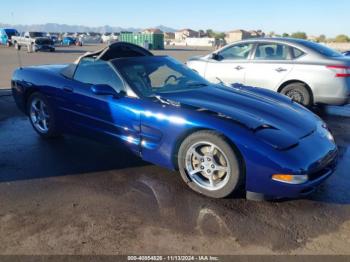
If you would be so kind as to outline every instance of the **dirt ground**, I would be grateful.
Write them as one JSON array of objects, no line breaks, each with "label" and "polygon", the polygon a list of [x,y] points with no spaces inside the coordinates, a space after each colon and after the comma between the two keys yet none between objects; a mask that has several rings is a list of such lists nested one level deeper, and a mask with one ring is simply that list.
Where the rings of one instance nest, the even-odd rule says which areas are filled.
[{"label": "dirt ground", "polygon": [[[250,202],[239,196],[221,200],[210,199],[199,195],[188,189],[177,173],[145,163],[122,148],[118,148],[71,136],[51,141],[44,141],[35,134],[28,120],[17,110],[11,97],[4,91],[0,91],[0,255],[21,254],[85,254],[214,254],[218,255],[239,254],[350,254],[350,193],[349,189],[350,143],[350,118],[327,115],[323,116],[335,134],[340,151],[340,162],[336,173],[312,195],[305,199],[276,202]],[[82,53],[79,48],[71,48],[62,53],[49,54],[45,53],[27,54],[23,51],[22,58],[24,64],[52,63],[68,62]],[[10,72],[15,65],[16,52],[0,47],[0,85],[6,86]],[[173,55],[182,61],[189,56],[209,52],[204,50],[168,50],[160,53]]]}]

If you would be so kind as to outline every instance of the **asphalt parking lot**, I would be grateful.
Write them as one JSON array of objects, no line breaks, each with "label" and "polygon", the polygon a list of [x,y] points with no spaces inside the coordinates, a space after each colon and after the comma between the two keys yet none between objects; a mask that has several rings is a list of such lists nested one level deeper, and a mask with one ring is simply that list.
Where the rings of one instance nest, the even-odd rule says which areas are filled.
[{"label": "asphalt parking lot", "polygon": [[[178,173],[148,164],[121,148],[117,148],[76,137],[66,136],[57,140],[44,141],[36,135],[26,117],[17,110],[11,97],[6,90],[0,91],[0,254],[195,254],[350,254],[350,173],[350,117],[341,117],[334,114],[337,110],[331,109],[331,114],[322,115],[334,133],[340,152],[339,166],[335,174],[313,194],[306,199],[275,202],[248,202],[239,195],[228,199],[218,200],[203,197],[193,192],[184,185]],[[43,53],[29,54],[20,52],[23,65],[69,62],[89,49],[95,50],[96,46],[60,48],[57,53]],[[0,87],[7,87],[11,73],[18,60],[17,53],[12,49],[0,48]],[[156,53],[172,55],[183,61],[189,56],[203,54],[209,50],[172,49]]]}]

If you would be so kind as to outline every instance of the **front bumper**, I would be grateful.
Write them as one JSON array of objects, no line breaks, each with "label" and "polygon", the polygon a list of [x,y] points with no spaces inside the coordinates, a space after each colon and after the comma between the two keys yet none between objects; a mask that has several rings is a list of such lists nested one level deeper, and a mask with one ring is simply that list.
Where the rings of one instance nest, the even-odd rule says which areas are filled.
[{"label": "front bumper", "polygon": [[37,45],[36,43],[35,47],[35,51],[54,51],[55,49],[56,48],[52,45]]},{"label": "front bumper", "polygon": [[[256,165],[252,168],[247,165],[246,186],[246,191],[261,194],[273,198],[295,198],[302,197],[311,193],[323,182],[334,173],[337,164],[338,154],[338,150],[336,144],[329,138],[324,130],[318,129],[311,135],[299,141],[299,145],[287,151],[275,153],[275,155],[268,155],[268,159],[274,159],[273,164],[269,162],[269,168],[264,168],[260,165]],[[299,184],[290,184],[272,179],[273,174],[307,175],[308,178],[307,182]],[[264,158],[265,162],[269,161]]]},{"label": "front bumper", "polygon": [[307,174],[309,179],[306,183],[295,185],[287,184],[280,182],[273,181],[279,188],[279,192],[275,192],[276,196],[292,198],[304,197],[314,192],[320,184],[321,184],[333,174],[336,168],[337,162],[337,151],[334,152],[329,160],[329,162],[322,166],[317,170],[311,172]]}]

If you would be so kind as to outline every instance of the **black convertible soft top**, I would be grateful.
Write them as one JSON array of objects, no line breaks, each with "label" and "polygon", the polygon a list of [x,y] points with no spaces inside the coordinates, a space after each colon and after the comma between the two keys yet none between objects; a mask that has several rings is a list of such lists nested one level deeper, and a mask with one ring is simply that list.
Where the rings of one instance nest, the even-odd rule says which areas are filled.
[{"label": "black convertible soft top", "polygon": [[137,45],[125,42],[117,42],[111,44],[104,48],[98,51],[94,52],[89,52],[80,57],[73,63],[69,65],[61,71],[61,74],[68,78],[72,78],[74,74],[75,70],[81,59],[88,57],[90,57],[96,60],[100,60],[109,61],[118,58],[136,57],[143,56],[154,56],[151,52]]},{"label": "black convertible soft top", "polygon": [[88,54],[82,56],[82,58],[85,57],[93,57],[96,59],[107,61],[118,58],[132,57],[145,56],[153,56],[153,54],[149,51],[137,45],[125,42],[115,42],[117,43],[113,43],[106,47],[101,50]]}]

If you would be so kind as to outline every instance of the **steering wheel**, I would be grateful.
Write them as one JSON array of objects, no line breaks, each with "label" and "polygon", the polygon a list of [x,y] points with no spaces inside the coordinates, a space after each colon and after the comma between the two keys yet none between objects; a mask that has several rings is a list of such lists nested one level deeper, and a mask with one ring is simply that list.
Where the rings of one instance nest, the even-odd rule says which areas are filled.
[{"label": "steering wheel", "polygon": [[166,84],[170,81],[169,80],[173,78],[175,82],[176,81],[179,79],[174,75],[169,75],[164,82],[164,84]]}]

